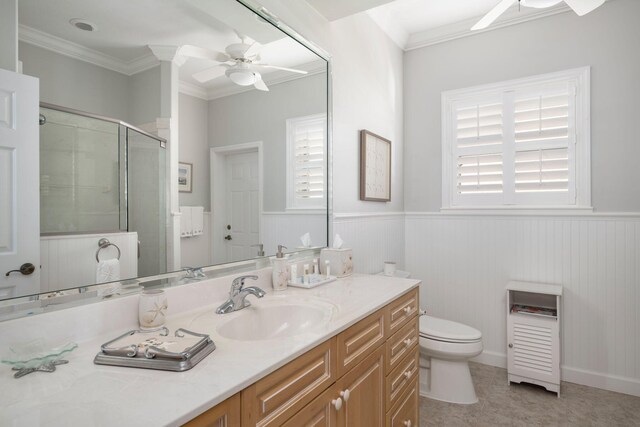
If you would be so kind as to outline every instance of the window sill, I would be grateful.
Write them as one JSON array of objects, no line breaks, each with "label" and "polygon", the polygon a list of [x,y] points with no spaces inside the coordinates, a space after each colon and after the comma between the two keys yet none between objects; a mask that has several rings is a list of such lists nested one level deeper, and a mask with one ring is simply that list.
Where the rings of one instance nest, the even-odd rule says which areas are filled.
[{"label": "window sill", "polygon": [[563,215],[572,216],[584,214],[593,214],[593,207],[589,206],[467,206],[465,207],[451,207],[441,208],[440,212],[445,214],[476,215],[511,215],[516,216],[521,215],[526,216],[530,215],[543,216],[547,215],[552,216],[561,216]]}]

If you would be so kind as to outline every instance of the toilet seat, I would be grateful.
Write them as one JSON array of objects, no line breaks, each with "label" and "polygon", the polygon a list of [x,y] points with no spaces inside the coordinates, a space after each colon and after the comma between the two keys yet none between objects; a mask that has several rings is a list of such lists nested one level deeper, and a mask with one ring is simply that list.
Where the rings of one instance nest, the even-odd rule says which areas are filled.
[{"label": "toilet seat", "polygon": [[481,341],[482,337],[481,332],[469,326],[456,322],[431,316],[420,316],[419,323],[419,333],[421,337],[437,341],[453,343],[473,343]]}]

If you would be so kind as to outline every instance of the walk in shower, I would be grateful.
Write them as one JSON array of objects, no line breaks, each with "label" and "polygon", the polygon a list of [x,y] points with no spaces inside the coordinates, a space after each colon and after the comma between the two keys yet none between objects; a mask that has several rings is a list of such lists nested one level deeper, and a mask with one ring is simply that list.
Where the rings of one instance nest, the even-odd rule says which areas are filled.
[{"label": "walk in shower", "polygon": [[166,248],[167,188],[166,179],[167,171],[165,141],[161,138],[118,120],[42,103],[40,110],[40,183],[41,236],[64,236],[84,234],[105,234],[123,232],[137,232],[137,276],[145,276],[166,273],[167,260]]}]

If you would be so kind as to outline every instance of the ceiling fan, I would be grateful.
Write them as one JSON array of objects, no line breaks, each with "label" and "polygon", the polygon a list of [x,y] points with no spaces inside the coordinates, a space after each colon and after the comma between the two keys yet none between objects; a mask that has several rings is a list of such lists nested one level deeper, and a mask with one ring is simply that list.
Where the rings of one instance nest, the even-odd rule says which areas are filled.
[{"label": "ceiling fan", "polygon": [[607,0],[502,0],[477,23],[470,30],[478,30],[486,28],[490,25],[511,6],[517,2],[519,2],[522,6],[534,8],[546,8],[554,6],[562,1],[563,1],[575,12],[580,16],[582,16],[592,11],[602,5]]},{"label": "ceiling fan", "polygon": [[272,69],[307,75],[306,71],[260,63],[260,52],[262,45],[246,36],[236,32],[241,42],[231,44],[225,48],[225,52],[220,52],[192,45],[183,45],[180,49],[180,55],[219,62],[214,66],[193,74],[193,78],[201,83],[205,83],[224,74],[237,85],[244,86],[253,86],[257,89],[263,91],[270,91],[262,78],[261,71]]}]

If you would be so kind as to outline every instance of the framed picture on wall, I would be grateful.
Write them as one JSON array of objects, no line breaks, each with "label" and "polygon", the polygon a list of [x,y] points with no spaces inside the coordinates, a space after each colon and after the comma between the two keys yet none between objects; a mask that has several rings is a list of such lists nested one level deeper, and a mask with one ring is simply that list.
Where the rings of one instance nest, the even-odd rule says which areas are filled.
[{"label": "framed picture on wall", "polygon": [[178,184],[179,192],[187,192],[192,193],[192,171],[193,167],[192,163],[179,162],[178,173]]},{"label": "framed picture on wall", "polygon": [[360,131],[360,200],[387,202],[391,200],[391,141],[364,129]]}]

